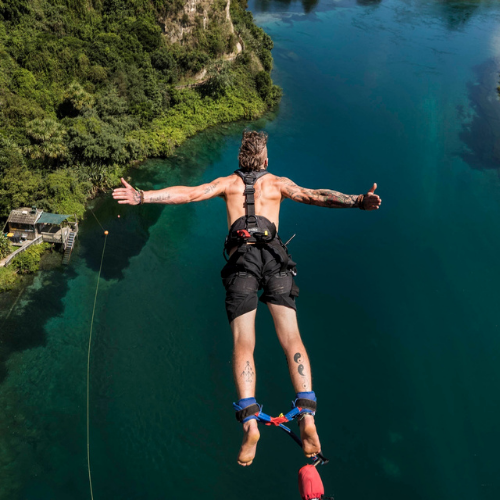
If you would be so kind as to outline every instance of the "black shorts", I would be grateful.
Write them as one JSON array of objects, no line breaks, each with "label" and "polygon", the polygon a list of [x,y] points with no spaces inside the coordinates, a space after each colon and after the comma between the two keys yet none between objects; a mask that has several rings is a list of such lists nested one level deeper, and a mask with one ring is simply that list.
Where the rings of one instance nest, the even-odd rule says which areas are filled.
[{"label": "black shorts", "polygon": [[[238,251],[234,253],[221,271],[221,275],[226,292],[226,310],[229,322],[240,316],[257,308],[258,300],[262,302],[285,306],[296,310],[295,298],[299,292],[290,269],[281,273],[281,267],[280,257],[275,250],[266,246],[247,245],[246,250],[243,254]],[[257,294],[260,289],[264,290],[259,300]]]}]

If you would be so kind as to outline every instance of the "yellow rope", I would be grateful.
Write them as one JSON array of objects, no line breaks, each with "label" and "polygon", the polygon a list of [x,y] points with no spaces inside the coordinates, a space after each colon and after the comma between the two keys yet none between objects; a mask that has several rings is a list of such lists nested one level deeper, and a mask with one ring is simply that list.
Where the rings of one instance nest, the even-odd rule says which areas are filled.
[{"label": "yellow rope", "polygon": [[87,460],[91,500],[94,500],[93,493],[92,480],[90,464],[90,438],[89,425],[90,417],[89,419],[90,396],[90,359],[93,327],[99,284],[103,262],[104,255],[106,247],[108,232],[105,230],[105,237],[102,254],[95,295],[94,300],[91,323],[90,330],[88,349],[87,372],[87,418],[86,416],[87,424]]}]

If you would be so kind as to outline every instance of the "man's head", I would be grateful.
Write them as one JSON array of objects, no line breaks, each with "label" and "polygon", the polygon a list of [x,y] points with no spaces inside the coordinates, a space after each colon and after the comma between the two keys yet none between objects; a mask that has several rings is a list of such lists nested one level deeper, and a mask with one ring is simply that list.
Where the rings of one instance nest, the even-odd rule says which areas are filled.
[{"label": "man's head", "polygon": [[268,136],[265,132],[249,131],[244,131],[238,157],[240,169],[244,171],[255,171],[267,168],[268,163],[267,154],[267,142]]}]

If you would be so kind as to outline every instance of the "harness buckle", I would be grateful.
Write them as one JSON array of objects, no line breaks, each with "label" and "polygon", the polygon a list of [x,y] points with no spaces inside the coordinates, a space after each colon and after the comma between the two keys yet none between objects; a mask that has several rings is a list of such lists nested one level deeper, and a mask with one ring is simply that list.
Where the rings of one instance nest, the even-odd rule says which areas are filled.
[{"label": "harness buckle", "polygon": [[237,236],[240,238],[248,239],[252,237],[251,236],[249,232],[245,229],[240,230],[236,231]]},{"label": "harness buckle", "polygon": [[255,182],[255,175],[252,171],[252,173],[246,175],[245,174],[243,179],[245,184],[248,185],[253,186],[253,185]]}]

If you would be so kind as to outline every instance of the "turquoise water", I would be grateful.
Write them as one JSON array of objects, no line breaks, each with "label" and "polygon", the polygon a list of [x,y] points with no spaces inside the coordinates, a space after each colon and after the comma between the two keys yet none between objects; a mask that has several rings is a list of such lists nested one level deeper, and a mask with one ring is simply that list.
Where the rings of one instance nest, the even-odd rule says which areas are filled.
[{"label": "turquoise water", "polygon": [[[284,202],[280,229],[283,239],[298,234],[289,247],[299,266],[299,324],[310,355],[320,407],[317,420],[324,453],[332,462],[320,469],[326,492],[337,499],[424,500],[499,499],[500,338],[498,334],[499,162],[495,145],[500,133],[498,101],[494,95],[500,69],[500,3],[493,1],[360,0],[320,2],[255,2],[249,6],[274,41],[275,77],[286,93],[278,111],[252,126],[268,130],[270,169],[307,187],[335,189],[349,194],[364,192],[376,181],[384,206],[376,213],[324,209]],[[305,462],[297,446],[279,430],[264,428],[255,464],[243,470],[235,461],[242,433],[232,414],[231,338],[223,307],[224,291],[219,282],[225,213],[222,200],[177,207],[118,207],[108,196],[94,203],[94,211],[109,234],[96,314],[91,369],[91,453],[95,499],[297,498],[296,471]],[[102,230],[91,214],[83,224],[79,245],[69,268],[42,272],[20,296],[2,298],[0,374],[0,499],[89,499],[85,434],[85,376],[90,318],[103,242]],[[131,173],[134,184],[144,188],[204,182],[233,170],[243,123],[209,130],[182,146],[173,160],[152,160]],[[286,410],[293,396],[285,362],[266,310],[260,309],[257,320],[257,396],[271,415]]]}]

